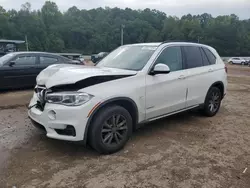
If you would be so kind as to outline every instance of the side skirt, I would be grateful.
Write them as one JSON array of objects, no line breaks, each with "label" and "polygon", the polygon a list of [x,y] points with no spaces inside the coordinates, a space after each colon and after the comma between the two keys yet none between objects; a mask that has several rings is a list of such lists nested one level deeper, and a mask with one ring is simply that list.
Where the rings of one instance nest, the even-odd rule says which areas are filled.
[{"label": "side skirt", "polygon": [[202,108],[203,104],[199,104],[201,105],[196,105],[192,106],[176,111],[166,114],[152,118],[139,123],[136,127],[136,129],[140,128],[141,127],[145,124],[153,121],[167,117],[172,115],[177,114],[181,112],[182,112],[193,109],[198,108]]}]

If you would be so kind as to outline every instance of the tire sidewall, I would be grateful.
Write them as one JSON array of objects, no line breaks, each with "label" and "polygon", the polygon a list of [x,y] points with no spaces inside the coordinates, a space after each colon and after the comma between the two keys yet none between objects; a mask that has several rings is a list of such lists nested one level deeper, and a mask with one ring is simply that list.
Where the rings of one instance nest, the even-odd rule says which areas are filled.
[{"label": "tire sidewall", "polygon": [[[222,95],[222,94],[219,88],[215,87],[211,87],[208,92],[205,100],[204,107],[204,112],[206,116],[211,117],[215,115],[216,115],[219,110],[221,105]],[[209,101],[211,96],[214,91],[219,92],[220,96],[220,101],[218,107],[215,112],[211,112],[209,108]]]},{"label": "tire sidewall", "polygon": [[[88,136],[92,137],[90,138],[92,147],[98,151],[99,153],[108,154],[113,153],[122,149],[125,145],[132,133],[132,118],[129,112],[124,108],[120,106],[114,105],[113,106],[103,107],[105,108],[101,109],[95,117],[95,118],[93,122],[91,126],[90,124],[91,131],[90,129],[91,134]],[[103,143],[102,138],[102,132],[101,134],[103,124],[107,119],[113,115],[119,115],[118,114],[123,115],[127,122],[128,131],[127,129],[127,134],[124,140],[121,141],[118,145],[112,146],[108,146]]]}]

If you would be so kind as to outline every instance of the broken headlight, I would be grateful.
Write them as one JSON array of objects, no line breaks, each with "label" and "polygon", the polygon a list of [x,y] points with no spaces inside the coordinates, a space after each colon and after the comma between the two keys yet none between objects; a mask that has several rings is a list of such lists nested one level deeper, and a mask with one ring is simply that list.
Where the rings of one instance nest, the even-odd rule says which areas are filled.
[{"label": "broken headlight", "polygon": [[50,103],[66,105],[67,106],[78,106],[83,104],[89,101],[93,96],[89,94],[80,92],[59,92],[57,93],[50,93],[46,95],[46,102]]}]

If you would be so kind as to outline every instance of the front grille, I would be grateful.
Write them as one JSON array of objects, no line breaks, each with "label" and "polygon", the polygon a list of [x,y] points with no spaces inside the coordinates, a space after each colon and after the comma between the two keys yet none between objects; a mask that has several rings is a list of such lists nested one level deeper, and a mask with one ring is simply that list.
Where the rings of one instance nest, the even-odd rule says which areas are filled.
[{"label": "front grille", "polygon": [[45,104],[43,104],[39,101],[37,101],[36,108],[40,110],[40,111],[44,111],[44,108]]}]

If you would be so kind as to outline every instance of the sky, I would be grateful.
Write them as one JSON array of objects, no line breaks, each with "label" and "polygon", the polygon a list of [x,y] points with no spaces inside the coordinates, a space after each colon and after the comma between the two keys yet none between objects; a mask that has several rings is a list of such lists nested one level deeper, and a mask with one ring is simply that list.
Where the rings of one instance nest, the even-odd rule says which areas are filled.
[{"label": "sky", "polygon": [[[51,0],[56,3],[61,11],[66,11],[70,7],[75,6],[81,9],[90,9],[100,7],[115,7],[124,8],[128,7],[134,9],[143,9],[145,8],[156,9],[164,12],[168,15],[181,17],[181,16],[189,13],[194,14],[211,13],[213,16],[235,14],[241,19],[250,19],[250,0]],[[45,0],[0,0],[0,5],[7,9],[14,9],[19,10],[22,4],[26,2],[30,2],[32,9],[39,9],[44,5]]]}]

